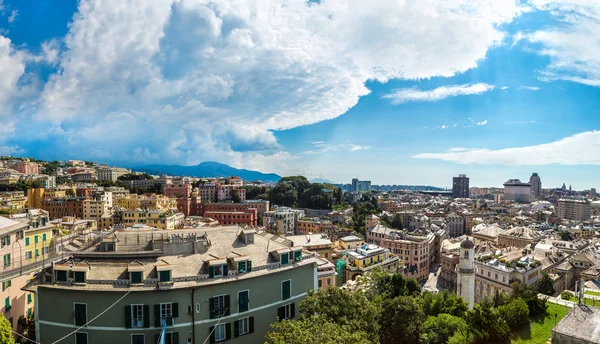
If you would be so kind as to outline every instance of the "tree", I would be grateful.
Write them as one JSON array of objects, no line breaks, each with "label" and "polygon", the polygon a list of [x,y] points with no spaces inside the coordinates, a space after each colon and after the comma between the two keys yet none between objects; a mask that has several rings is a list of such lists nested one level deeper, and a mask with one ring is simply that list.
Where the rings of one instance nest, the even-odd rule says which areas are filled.
[{"label": "tree", "polygon": [[529,323],[529,309],[527,304],[522,298],[516,298],[518,299],[511,300],[508,304],[498,307],[498,311],[502,319],[507,323],[510,328],[515,329],[519,328]]},{"label": "tree", "polygon": [[473,335],[475,340],[479,342],[490,341],[503,341],[507,339],[511,330],[508,325],[500,316],[497,309],[493,307],[493,302],[490,298],[485,298],[479,303],[474,305],[474,309],[466,313],[466,320]]},{"label": "tree", "polygon": [[343,190],[339,187],[335,189],[333,193],[333,196],[337,204],[339,204],[343,203]]},{"label": "tree", "polygon": [[572,234],[569,232],[565,230],[566,231],[561,231],[559,234],[560,238],[565,241],[569,241],[573,240]]},{"label": "tree", "polygon": [[164,193],[163,192],[163,184],[159,183],[154,183],[150,191],[153,193],[160,194]]},{"label": "tree", "polygon": [[360,331],[364,332],[371,338],[377,337],[379,329],[379,309],[365,297],[364,293],[360,292],[352,292],[336,287],[331,287],[324,291],[320,290],[316,292],[310,290],[307,297],[300,304],[299,309],[301,313],[308,316],[314,314],[338,325],[346,327],[351,332]]},{"label": "tree", "polygon": [[522,282],[517,281],[511,284],[512,290],[510,294],[510,299],[515,299],[520,298],[527,303],[529,310],[530,317],[532,316],[545,313],[547,308],[546,301],[545,299],[540,299],[538,296],[538,292],[529,286],[522,283]]},{"label": "tree", "polygon": [[555,294],[554,282],[550,276],[547,272],[543,272],[541,277],[538,281],[536,287],[537,291],[543,294],[551,296]]},{"label": "tree", "polygon": [[272,203],[277,205],[284,206],[292,207],[296,205],[298,201],[298,192],[291,183],[279,183],[271,189],[270,196],[269,198]]},{"label": "tree", "polygon": [[423,293],[420,299],[423,311],[426,316],[436,316],[443,313],[459,317],[463,317],[468,310],[468,304],[460,297],[453,293],[446,291],[444,291],[434,294],[428,291]]},{"label": "tree", "polygon": [[423,324],[423,330],[421,336],[421,344],[446,344],[456,331],[466,332],[468,328],[466,321],[459,317],[447,314],[440,314],[436,316],[429,316]]},{"label": "tree", "polygon": [[382,317],[380,321],[381,325],[379,332],[381,344],[419,344],[421,328],[422,327],[424,315],[413,297],[400,296],[392,299],[385,299],[381,306]]},{"label": "tree", "polygon": [[12,326],[8,320],[6,319],[4,315],[0,314],[0,343],[5,344],[13,344],[15,343],[14,338],[12,334]]},{"label": "tree", "polygon": [[241,197],[240,199],[239,192],[236,190],[232,190],[232,199],[234,203],[240,203],[241,201]]},{"label": "tree", "polygon": [[73,189],[68,189],[65,191],[65,195],[70,197],[74,197],[75,195],[75,191],[74,193]]},{"label": "tree", "polygon": [[321,316],[312,316],[298,320],[281,321],[270,324],[273,329],[266,334],[267,343],[278,344],[297,344],[312,343],[335,344],[341,343],[344,344],[368,344],[373,343],[365,332],[361,331],[350,331],[347,326],[341,326]]},{"label": "tree", "polygon": [[413,278],[408,278],[400,273],[388,273],[379,268],[377,268],[368,273],[362,283],[368,284],[369,290],[367,294],[369,299],[373,300],[377,298],[394,298],[400,296],[418,296],[421,292],[421,287],[417,281]]},{"label": "tree", "polygon": [[35,321],[33,315],[33,314],[29,316],[21,316],[19,319],[19,324],[21,329],[22,327],[22,335],[23,335],[27,338],[34,340],[36,339],[35,325]]}]

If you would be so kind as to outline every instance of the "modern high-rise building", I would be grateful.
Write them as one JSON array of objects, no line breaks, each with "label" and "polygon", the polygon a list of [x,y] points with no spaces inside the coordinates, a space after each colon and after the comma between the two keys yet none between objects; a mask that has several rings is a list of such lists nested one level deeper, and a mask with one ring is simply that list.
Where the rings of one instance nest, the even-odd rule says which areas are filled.
[{"label": "modern high-rise building", "polygon": [[563,219],[581,221],[589,220],[591,216],[591,205],[589,201],[582,199],[559,199],[558,202],[558,218]]},{"label": "modern high-rise building", "polygon": [[512,201],[516,202],[529,203],[531,198],[531,184],[522,182],[518,179],[510,179],[504,183],[504,201]]},{"label": "modern high-rise building", "polygon": [[531,192],[533,196],[537,197],[541,194],[542,190],[542,186],[541,179],[538,174],[539,173],[533,173],[529,180],[529,184],[531,184]]},{"label": "modern high-rise building", "polygon": [[457,177],[453,177],[453,183],[452,194],[453,198],[468,198],[469,196],[469,178],[464,174],[459,174],[459,176]]},{"label": "modern high-rise building", "polygon": [[352,185],[351,192],[353,192],[368,191],[372,189],[371,186],[371,181],[363,181],[356,179],[358,178],[353,178],[352,181]]}]

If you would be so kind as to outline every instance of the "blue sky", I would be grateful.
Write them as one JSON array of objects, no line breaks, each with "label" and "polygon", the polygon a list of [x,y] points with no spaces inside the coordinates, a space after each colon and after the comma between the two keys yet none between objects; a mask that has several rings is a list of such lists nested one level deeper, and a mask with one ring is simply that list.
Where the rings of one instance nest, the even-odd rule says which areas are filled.
[{"label": "blue sky", "polygon": [[80,158],[133,167],[150,163],[193,164],[210,160],[259,171],[307,175],[344,183],[357,176],[381,184],[425,184],[450,187],[452,175],[466,172],[474,186],[499,186],[508,178],[526,179],[537,171],[546,187],[572,184],[576,189],[596,188],[600,162],[600,30],[600,3],[570,0],[416,2],[323,0],[319,2],[273,0],[269,2],[192,0],[95,2],[66,0],[61,2],[0,0],[0,154],[25,155],[45,159]]}]

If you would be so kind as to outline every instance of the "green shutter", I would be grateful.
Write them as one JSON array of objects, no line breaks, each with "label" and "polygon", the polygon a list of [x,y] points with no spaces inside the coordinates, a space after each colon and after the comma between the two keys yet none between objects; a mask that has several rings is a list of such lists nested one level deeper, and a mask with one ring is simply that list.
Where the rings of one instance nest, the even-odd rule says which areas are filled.
[{"label": "green shutter", "polygon": [[238,320],[234,322],[234,338],[240,337],[239,336],[239,325],[241,320]]},{"label": "green shutter", "polygon": [[142,283],[142,272],[131,272],[131,283],[136,284]]},{"label": "green shutter", "polygon": [[249,261],[247,261],[247,272],[251,272],[252,270],[252,263],[249,259]]},{"label": "green shutter", "polygon": [[4,292],[6,288],[6,282],[3,281],[2,284],[2,291]]},{"label": "green shutter", "polygon": [[279,307],[278,310],[278,315],[279,321],[281,321],[285,319],[285,306],[283,307]]},{"label": "green shutter", "polygon": [[80,283],[85,283],[86,281],[85,276],[85,272],[80,272],[76,271],[75,273],[74,271],[74,278],[75,282]]},{"label": "green shutter", "polygon": [[293,254],[295,255],[295,261],[301,261],[302,259],[302,251],[297,251]]},{"label": "green shutter", "polygon": [[291,282],[289,281],[284,281],[282,284],[282,300],[285,300],[290,298],[291,296]]},{"label": "green shutter", "polygon": [[224,264],[226,265],[223,265],[223,276],[228,276],[228,264]]},{"label": "green shutter", "polygon": [[47,239],[46,234],[47,233],[43,233],[42,236],[42,241],[46,241],[46,237]]},{"label": "green shutter", "polygon": [[216,336],[215,331],[215,326],[211,326],[209,329],[210,339],[210,343],[213,344],[217,341],[215,341]]},{"label": "green shutter", "polygon": [[172,342],[170,343],[175,344],[179,344],[179,332],[173,332],[172,335]]},{"label": "green shutter", "polygon": [[231,310],[230,303],[230,297],[229,295],[225,295],[224,298],[225,302],[225,312],[224,316],[226,316],[230,315],[230,308]]},{"label": "green shutter", "polygon": [[161,305],[158,304],[154,305],[154,311],[155,327],[161,328],[160,319],[160,306]]},{"label": "green shutter", "polygon": [[10,287],[12,286],[12,281],[10,280],[7,281],[7,286]]},{"label": "green shutter", "polygon": [[38,243],[38,235],[35,235],[34,238],[34,242],[37,243]]},{"label": "green shutter", "polygon": [[64,271],[61,270],[57,271],[57,281],[62,282],[66,282],[67,280],[67,271]]},{"label": "green shutter", "polygon": [[11,244],[11,238],[12,237],[8,236],[6,238],[7,241],[6,244],[9,245]]},{"label": "green shutter", "polygon": [[[210,315],[210,319],[214,319],[215,317],[214,300],[214,298],[209,298],[209,303]],[[213,339],[214,341],[214,338]]]},{"label": "green shutter", "polygon": [[210,266],[209,269],[209,278],[214,278],[214,266]]},{"label": "green shutter", "polygon": [[173,303],[172,306],[172,316],[175,318],[179,317],[178,307],[178,303]]},{"label": "green shutter", "polygon": [[145,328],[149,328],[150,326],[150,318],[149,305],[143,305],[143,316],[144,326]]},{"label": "green shutter", "polygon": [[131,305],[126,305],[125,308],[125,327],[128,328],[132,328],[132,318]]},{"label": "green shutter", "polygon": [[242,263],[244,262],[238,262],[238,269],[237,269],[239,273],[243,273],[246,272],[244,268],[242,267]]},{"label": "green shutter", "polygon": [[231,338],[231,323],[227,323],[225,326],[226,330],[226,340],[230,340]]},{"label": "green shutter", "polygon": [[8,262],[7,260],[7,265],[9,265],[10,267],[11,263],[11,254],[7,254],[7,258]]},{"label": "green shutter", "polygon": [[249,333],[253,333],[254,331],[254,317],[249,317]]},{"label": "green shutter", "polygon": [[26,246],[29,245],[30,245],[30,239],[31,238],[27,237],[25,239]]},{"label": "green shutter", "polygon": [[87,317],[86,313],[87,309],[87,305],[85,304],[75,304],[75,325],[80,326],[81,326],[85,325],[87,321]]},{"label": "green shutter", "polygon": [[291,308],[291,312],[290,317],[291,318],[293,319],[295,316],[295,303],[292,303],[290,307]]},{"label": "green shutter", "polygon": [[29,293],[27,296],[27,302],[29,305],[32,301],[32,294]]},{"label": "green shutter", "polygon": [[238,312],[244,312],[248,311],[248,304],[249,300],[248,295],[248,291],[244,291],[239,293],[239,297]]},{"label": "green shutter", "polygon": [[280,260],[282,265],[287,264],[288,264],[288,259],[289,257],[287,253],[282,255],[281,256],[281,260]]}]

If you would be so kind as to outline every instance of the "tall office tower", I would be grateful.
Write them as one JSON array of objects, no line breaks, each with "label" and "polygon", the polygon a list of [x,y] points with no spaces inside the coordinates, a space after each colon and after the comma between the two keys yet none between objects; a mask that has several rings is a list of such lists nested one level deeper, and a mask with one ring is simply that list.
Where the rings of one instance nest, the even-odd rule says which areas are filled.
[{"label": "tall office tower", "polygon": [[459,176],[457,177],[453,177],[453,183],[452,194],[453,198],[468,198],[469,196],[469,178],[464,174],[459,174]]},{"label": "tall office tower", "polygon": [[538,197],[542,192],[542,186],[541,179],[538,174],[539,173],[533,173],[531,177],[530,176],[529,184],[531,184],[531,192],[533,196]]}]

